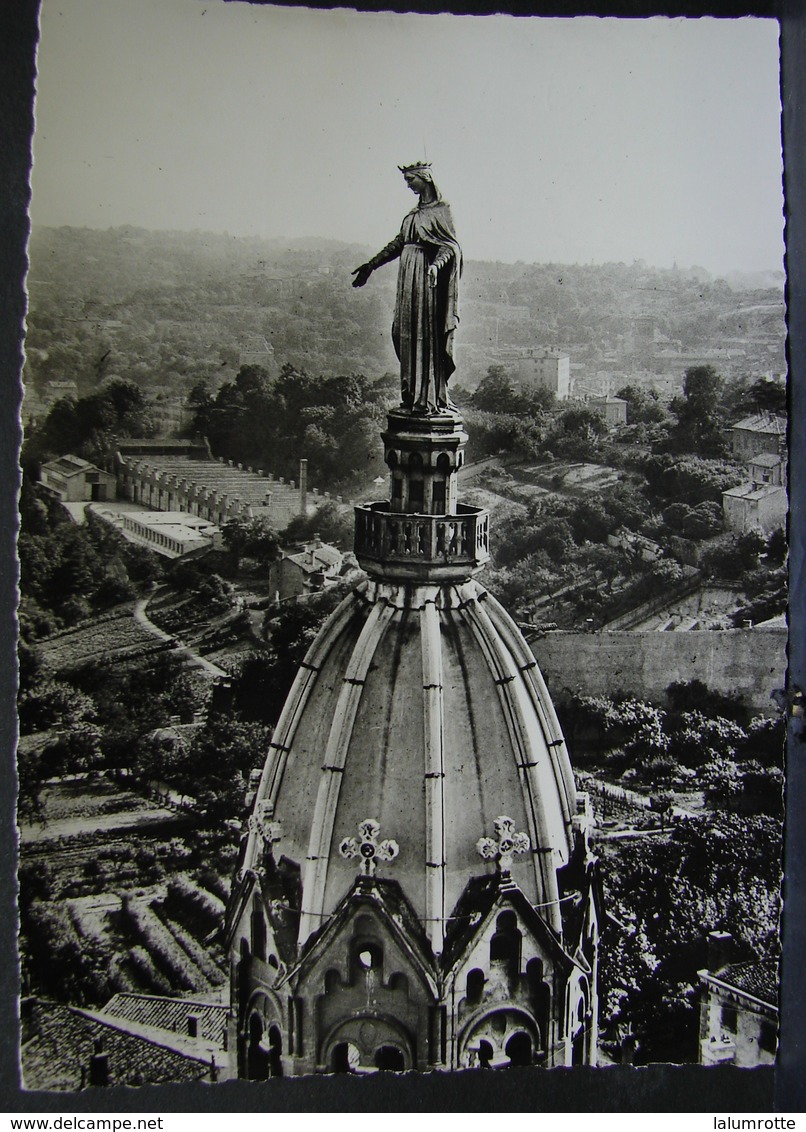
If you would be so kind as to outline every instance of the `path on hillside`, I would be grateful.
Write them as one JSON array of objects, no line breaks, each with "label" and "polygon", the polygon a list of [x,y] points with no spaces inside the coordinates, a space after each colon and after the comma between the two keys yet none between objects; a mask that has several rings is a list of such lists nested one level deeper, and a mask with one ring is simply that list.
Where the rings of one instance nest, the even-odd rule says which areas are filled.
[{"label": "path on hillside", "polygon": [[228,677],[229,673],[204,658],[189,646],[180,641],[175,635],[165,632],[150,620],[146,611],[151,595],[138,600],[133,609],[133,616],[140,625],[155,636],[164,641],[173,643],[178,654],[185,657],[189,662],[201,668],[212,677]]},{"label": "path on hillside", "polygon": [[113,830],[139,830],[155,824],[164,825],[168,822],[179,820],[175,811],[161,807],[127,811],[111,814],[97,814],[90,817],[86,815],[60,819],[40,825],[23,824],[20,828],[20,840],[25,843],[53,840],[59,838],[68,838],[83,834],[107,832]]}]

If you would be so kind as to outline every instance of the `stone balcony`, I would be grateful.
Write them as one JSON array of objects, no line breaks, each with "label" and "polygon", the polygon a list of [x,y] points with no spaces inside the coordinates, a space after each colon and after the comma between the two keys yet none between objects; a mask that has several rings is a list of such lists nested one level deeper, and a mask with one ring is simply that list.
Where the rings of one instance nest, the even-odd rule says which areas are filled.
[{"label": "stone balcony", "polygon": [[489,516],[488,511],[459,504],[454,515],[405,514],[390,512],[388,501],[358,505],[355,509],[355,553],[360,564],[370,575],[408,581],[457,581],[473,576],[489,559]]}]

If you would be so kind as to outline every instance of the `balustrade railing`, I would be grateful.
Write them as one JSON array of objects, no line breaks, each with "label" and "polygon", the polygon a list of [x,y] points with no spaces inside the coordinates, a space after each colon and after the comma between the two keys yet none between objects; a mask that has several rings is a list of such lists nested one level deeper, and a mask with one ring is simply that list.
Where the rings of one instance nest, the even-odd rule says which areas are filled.
[{"label": "balustrade railing", "polygon": [[387,502],[360,505],[355,508],[355,551],[358,558],[387,567],[428,566],[439,572],[444,567],[470,571],[484,564],[489,559],[489,516],[487,511],[459,505],[455,515],[414,515],[391,512]]}]

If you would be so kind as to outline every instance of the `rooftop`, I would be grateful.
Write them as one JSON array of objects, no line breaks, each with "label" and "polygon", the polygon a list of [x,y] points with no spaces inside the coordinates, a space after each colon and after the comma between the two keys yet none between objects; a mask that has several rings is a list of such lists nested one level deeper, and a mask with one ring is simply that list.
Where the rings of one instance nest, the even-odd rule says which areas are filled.
[{"label": "rooftop", "polygon": [[179,1052],[157,1038],[127,1031],[118,1019],[59,1003],[29,1000],[22,1004],[23,1026],[21,1061],[24,1089],[77,1091],[88,1084],[90,1065],[94,1054],[100,1050],[108,1056],[110,1084],[138,1085],[187,1082],[210,1079],[210,1054],[202,1050],[192,1053]]},{"label": "rooftop", "polygon": [[750,462],[752,466],[771,467],[777,467],[783,463],[783,459],[781,455],[765,452],[753,456]]},{"label": "rooftop", "polygon": [[106,1005],[100,1013],[121,1021],[130,1022],[147,1029],[161,1031],[173,1037],[188,1037],[188,1018],[196,1017],[198,1038],[220,1050],[224,1050],[228,1006],[193,1000],[129,993],[117,993]]},{"label": "rooftop", "polygon": [[765,413],[759,413],[742,419],[731,427],[735,430],[749,431],[781,436],[786,436],[787,423],[784,418]]},{"label": "rooftop", "polygon": [[753,501],[759,501],[767,497],[786,490],[782,485],[768,484],[757,484],[752,482],[748,482],[726,490],[721,494],[728,497]]},{"label": "rooftop", "polygon": [[715,972],[707,972],[711,977],[716,978],[719,982],[753,997],[773,1007],[778,1006],[778,964],[774,959],[764,961],[732,964]]}]

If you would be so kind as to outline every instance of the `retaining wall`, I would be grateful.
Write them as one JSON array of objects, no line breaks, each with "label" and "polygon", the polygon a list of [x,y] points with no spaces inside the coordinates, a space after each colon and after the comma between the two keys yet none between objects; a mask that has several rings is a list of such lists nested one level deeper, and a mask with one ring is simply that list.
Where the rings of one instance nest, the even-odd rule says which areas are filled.
[{"label": "retaining wall", "polygon": [[622,691],[643,699],[664,701],[666,687],[673,681],[701,680],[709,689],[725,694],[741,694],[756,713],[774,715],[777,707],[771,697],[774,690],[782,689],[785,683],[787,630],[782,628],[755,628],[730,630],[699,630],[683,632],[552,632],[531,641],[531,645],[552,695],[558,699],[576,692],[591,695],[611,695]]}]

